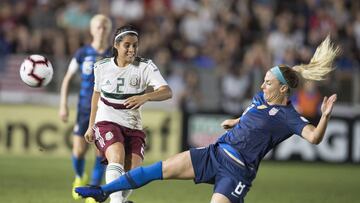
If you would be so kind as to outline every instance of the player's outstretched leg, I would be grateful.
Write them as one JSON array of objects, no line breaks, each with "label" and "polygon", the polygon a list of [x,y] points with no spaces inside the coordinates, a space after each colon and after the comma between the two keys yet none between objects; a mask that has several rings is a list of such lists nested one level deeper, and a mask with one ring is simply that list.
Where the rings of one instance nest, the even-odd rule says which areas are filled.
[{"label": "player's outstretched leg", "polygon": [[97,201],[101,200],[105,201],[109,194],[117,191],[121,191],[131,189],[135,189],[143,186],[152,181],[156,180],[160,180],[163,178],[162,167],[162,162],[158,162],[146,167],[140,167],[133,169],[121,176],[117,179],[107,184],[100,187],[79,187],[74,190],[81,196],[85,198],[88,197],[92,197]]}]

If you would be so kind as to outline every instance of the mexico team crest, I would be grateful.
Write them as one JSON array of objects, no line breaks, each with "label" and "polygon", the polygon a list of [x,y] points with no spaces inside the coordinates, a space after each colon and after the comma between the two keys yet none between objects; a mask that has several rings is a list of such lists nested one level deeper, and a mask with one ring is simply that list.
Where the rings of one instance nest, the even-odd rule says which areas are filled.
[{"label": "mexico team crest", "polygon": [[105,138],[107,141],[112,139],[114,136],[112,132],[110,131],[105,134]]},{"label": "mexico team crest", "polygon": [[131,75],[130,80],[130,85],[136,88],[138,88],[140,85],[140,79],[138,75]]}]

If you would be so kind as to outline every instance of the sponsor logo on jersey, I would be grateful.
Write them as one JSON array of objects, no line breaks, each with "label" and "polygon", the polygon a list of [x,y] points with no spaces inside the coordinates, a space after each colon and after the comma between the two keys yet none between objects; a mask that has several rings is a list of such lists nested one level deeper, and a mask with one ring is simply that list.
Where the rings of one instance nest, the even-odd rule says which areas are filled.
[{"label": "sponsor logo on jersey", "polygon": [[269,115],[272,116],[276,115],[279,110],[280,109],[278,109],[274,107],[269,111]]},{"label": "sponsor logo on jersey", "polygon": [[130,85],[136,88],[138,88],[140,84],[140,80],[138,75],[131,75],[130,80]]},{"label": "sponsor logo on jersey", "polygon": [[105,84],[106,85],[111,85],[111,83],[108,79]]}]

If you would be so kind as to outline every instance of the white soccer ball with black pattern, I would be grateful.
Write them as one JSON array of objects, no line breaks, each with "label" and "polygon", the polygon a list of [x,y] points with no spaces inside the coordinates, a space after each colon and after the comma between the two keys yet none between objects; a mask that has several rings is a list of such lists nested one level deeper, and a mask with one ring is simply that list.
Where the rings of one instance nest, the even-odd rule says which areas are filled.
[{"label": "white soccer ball with black pattern", "polygon": [[20,76],[23,82],[29,86],[32,87],[43,87],[47,85],[52,80],[53,74],[53,69],[52,65],[49,60],[45,57],[41,55],[31,55],[25,59],[21,65],[20,70]]}]

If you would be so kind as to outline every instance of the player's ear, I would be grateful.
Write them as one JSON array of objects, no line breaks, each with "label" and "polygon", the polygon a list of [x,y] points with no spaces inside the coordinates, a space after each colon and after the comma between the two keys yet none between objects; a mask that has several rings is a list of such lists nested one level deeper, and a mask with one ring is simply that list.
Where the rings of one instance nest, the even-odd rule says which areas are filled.
[{"label": "player's ear", "polygon": [[289,87],[286,85],[281,85],[280,90],[281,93],[285,93],[288,92]]}]

